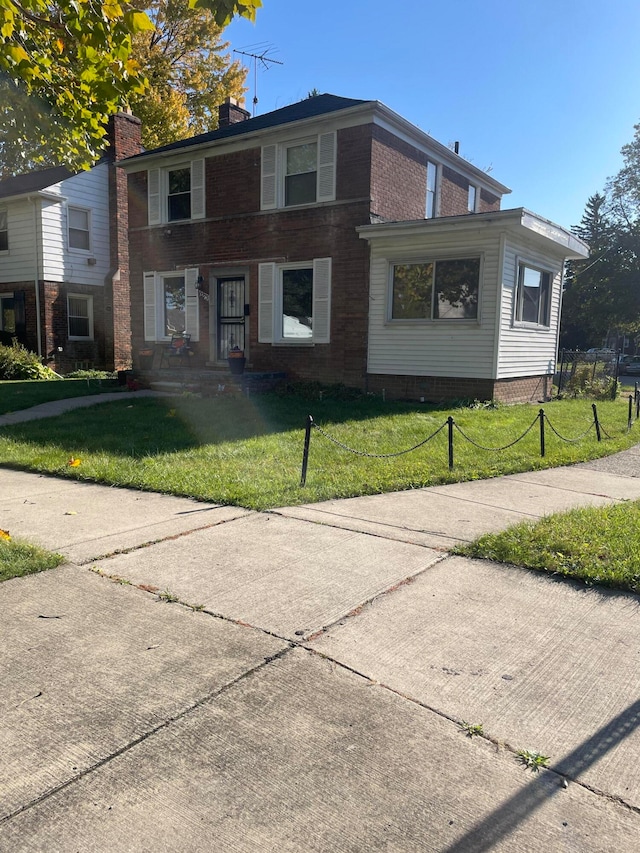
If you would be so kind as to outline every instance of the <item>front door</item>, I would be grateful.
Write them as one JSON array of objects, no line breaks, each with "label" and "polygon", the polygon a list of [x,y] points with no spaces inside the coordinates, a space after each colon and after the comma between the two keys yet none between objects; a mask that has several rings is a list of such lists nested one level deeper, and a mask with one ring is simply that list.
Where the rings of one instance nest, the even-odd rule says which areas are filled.
[{"label": "front door", "polygon": [[216,303],[217,309],[217,360],[222,361],[227,360],[229,351],[235,347],[245,351],[245,276],[230,277],[218,278],[217,283]]}]

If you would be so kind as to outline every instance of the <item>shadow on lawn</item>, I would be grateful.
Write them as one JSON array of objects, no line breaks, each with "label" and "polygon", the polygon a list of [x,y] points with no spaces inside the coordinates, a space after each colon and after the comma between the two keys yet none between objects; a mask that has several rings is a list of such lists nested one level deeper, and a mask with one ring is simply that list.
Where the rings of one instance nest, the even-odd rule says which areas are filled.
[{"label": "shadow on lawn", "polygon": [[316,422],[330,424],[424,411],[427,407],[401,403],[388,403],[368,398],[353,401],[309,400],[301,397],[266,394],[246,397],[204,399],[193,397],[127,398],[123,400],[71,411],[58,417],[26,422],[0,429],[0,435],[22,443],[37,445],[45,449],[62,449],[71,454],[92,453],[107,453],[134,458],[193,449],[206,445],[245,440],[267,435],[297,431],[303,436],[308,413],[312,413]]}]

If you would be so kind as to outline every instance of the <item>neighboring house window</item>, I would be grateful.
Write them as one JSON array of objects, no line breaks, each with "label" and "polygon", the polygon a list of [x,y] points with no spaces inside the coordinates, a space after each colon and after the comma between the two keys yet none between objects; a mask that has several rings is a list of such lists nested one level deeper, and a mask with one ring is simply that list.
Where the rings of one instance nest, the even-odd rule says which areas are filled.
[{"label": "neighboring house window", "polygon": [[426,187],[426,205],[425,218],[434,218],[436,215],[437,207],[436,203],[437,185],[437,167],[434,163],[428,162],[427,164]]},{"label": "neighboring house window", "polygon": [[193,341],[199,340],[199,309],[196,288],[199,271],[196,267],[183,270],[168,272],[144,272],[144,328],[146,341],[164,341],[170,339],[173,334],[188,331]]},{"label": "neighboring house window", "polygon": [[149,169],[148,174],[148,225],[156,225],[205,218],[205,159],[200,159],[161,169]]},{"label": "neighboring house window", "polygon": [[0,251],[8,251],[8,216],[6,210],[0,210]]},{"label": "neighboring house window", "polygon": [[315,344],[330,342],[331,258],[323,258],[304,263],[280,265],[269,263],[259,265],[259,341],[265,343]]},{"label": "neighboring house window", "polygon": [[518,263],[518,276],[515,300],[515,321],[543,326],[549,326],[550,320],[551,273],[534,267],[524,263]]},{"label": "neighboring house window", "polygon": [[261,209],[273,209],[335,200],[336,149],[337,141],[336,132],[330,132],[307,139],[292,141],[285,144],[263,146],[261,161]]},{"label": "neighboring house window", "polygon": [[73,207],[68,207],[68,244],[70,249],[89,251],[91,247],[90,242],[90,214],[89,210]]},{"label": "neighboring house window", "polygon": [[93,339],[93,297],[91,296],[76,294],[69,294],[67,298],[68,328],[68,337],[71,339]]},{"label": "neighboring house window", "polygon": [[391,320],[460,320],[477,319],[480,275],[480,257],[461,259],[444,259],[418,263],[396,264],[392,265],[391,300]]},{"label": "neighboring house window", "polygon": [[472,213],[476,212],[478,195],[477,188],[473,185],[469,185],[468,192],[468,211]]},{"label": "neighboring house window", "polygon": [[14,299],[13,293],[0,294],[0,331],[13,335],[16,333],[16,323]]}]

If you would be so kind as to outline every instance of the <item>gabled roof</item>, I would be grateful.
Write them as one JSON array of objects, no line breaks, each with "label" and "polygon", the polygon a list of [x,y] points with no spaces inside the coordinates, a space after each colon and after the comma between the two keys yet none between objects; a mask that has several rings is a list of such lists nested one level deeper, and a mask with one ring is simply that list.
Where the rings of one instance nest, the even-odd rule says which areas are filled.
[{"label": "gabled roof", "polygon": [[323,94],[309,98],[274,111],[235,123],[219,129],[147,151],[129,158],[124,162],[130,162],[143,157],[174,150],[182,150],[190,147],[271,128],[297,121],[363,105],[368,103],[373,105],[377,102],[345,98],[329,94]]},{"label": "gabled roof", "polygon": [[60,166],[38,171],[36,171],[12,177],[0,181],[0,198],[6,198],[40,191],[61,181],[73,176],[74,172],[69,171],[66,167]]}]

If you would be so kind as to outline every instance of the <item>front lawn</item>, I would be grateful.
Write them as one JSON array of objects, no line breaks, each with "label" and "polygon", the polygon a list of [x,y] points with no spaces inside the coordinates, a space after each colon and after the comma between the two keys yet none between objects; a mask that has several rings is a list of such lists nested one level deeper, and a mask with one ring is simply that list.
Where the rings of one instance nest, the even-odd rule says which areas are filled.
[{"label": "front lawn", "polygon": [[609,506],[582,508],[548,516],[536,523],[524,523],[516,525],[500,533],[484,535],[473,543],[456,549],[456,553],[531,568],[606,586],[640,592],[640,501],[633,501]]},{"label": "front lawn", "polygon": [[[263,509],[329,499],[401,490],[567,464],[606,455],[638,442],[638,426],[626,432],[627,408],[624,400],[597,404],[600,420],[610,438],[597,443],[593,427],[590,401],[566,400],[546,404],[545,411],[556,431],[570,439],[587,430],[586,438],[576,443],[564,443],[546,428],[546,457],[541,460],[537,405],[440,409],[415,404],[385,403],[375,397],[346,401],[265,394],[250,397],[203,399],[188,395],[170,398],[141,398],[129,395],[125,399],[42,420],[0,429],[0,464],[110,484],[188,496],[207,501]],[[372,456],[354,455],[313,429],[306,488],[299,486],[305,422],[308,413],[336,441]],[[454,469],[449,471],[446,420],[451,415],[467,436],[487,447],[507,445],[531,426],[527,436],[513,447],[499,452],[480,450],[455,431]],[[415,446],[440,429],[438,435],[419,449],[391,459],[378,457]]]},{"label": "front lawn", "polygon": [[44,403],[67,398],[91,395],[118,390],[118,380],[106,379],[92,379],[71,379],[44,381],[0,381],[0,415],[26,409]]}]

